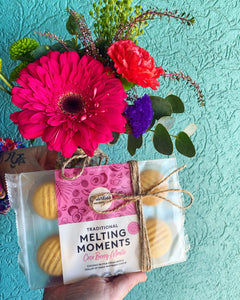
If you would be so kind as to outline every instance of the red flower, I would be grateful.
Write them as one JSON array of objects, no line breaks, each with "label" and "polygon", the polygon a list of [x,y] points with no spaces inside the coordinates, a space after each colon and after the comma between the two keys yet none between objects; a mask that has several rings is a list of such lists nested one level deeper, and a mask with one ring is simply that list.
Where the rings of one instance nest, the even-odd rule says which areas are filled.
[{"label": "red flower", "polygon": [[157,86],[160,86],[160,84],[156,79],[164,74],[164,70],[160,67],[155,67],[154,59],[150,55],[146,50],[138,46],[133,42],[129,40],[122,41],[118,41],[112,44],[109,48],[107,52],[111,59],[114,61],[116,70],[120,74],[129,81],[137,84],[145,88],[150,87],[155,90]]}]

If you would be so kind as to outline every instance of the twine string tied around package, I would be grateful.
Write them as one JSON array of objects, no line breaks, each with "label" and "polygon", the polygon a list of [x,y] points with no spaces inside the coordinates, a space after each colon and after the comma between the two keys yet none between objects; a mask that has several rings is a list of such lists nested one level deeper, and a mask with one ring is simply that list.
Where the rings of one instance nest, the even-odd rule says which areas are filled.
[{"label": "twine string tied around package", "polygon": [[[64,161],[61,167],[61,177],[67,180],[73,180],[81,176],[84,170],[85,166],[87,166],[90,164],[91,158],[91,157],[86,154],[81,148],[78,148],[72,157],[71,157]],[[80,172],[75,176],[70,177],[66,176],[64,172],[66,168],[71,162],[75,160],[77,161],[81,160],[82,158],[82,166]],[[100,165],[104,160],[104,164],[108,164],[108,156],[102,150],[98,149],[97,148],[94,152],[94,157],[99,159],[99,160],[98,164]]]},{"label": "twine string tied around package", "polygon": [[[165,177],[162,180],[145,192],[141,194],[140,178],[138,166],[138,161],[129,161],[130,171],[132,183],[133,191],[133,195],[128,195],[120,193],[99,193],[91,197],[90,202],[90,207],[97,213],[103,214],[107,214],[115,212],[119,210],[132,202],[136,202],[136,209],[139,221],[139,237],[141,245],[141,271],[150,271],[152,268],[152,262],[149,243],[146,225],[144,216],[143,212],[143,208],[142,201],[145,196],[156,196],[163,200],[180,209],[188,209],[192,205],[193,201],[193,195],[186,190],[182,189],[166,189],[155,192],[152,191],[166,181],[174,174],[180,171],[186,167],[185,165],[175,170]],[[177,204],[165,197],[161,196],[161,194],[167,192],[182,192],[186,194],[190,197],[190,201],[188,205],[182,206]],[[113,209],[100,211],[94,208],[94,202],[103,206],[106,204],[111,203],[120,200],[124,200],[126,201]],[[100,197],[104,197],[107,199],[99,201],[96,199]],[[112,197],[117,196],[114,198]]]}]

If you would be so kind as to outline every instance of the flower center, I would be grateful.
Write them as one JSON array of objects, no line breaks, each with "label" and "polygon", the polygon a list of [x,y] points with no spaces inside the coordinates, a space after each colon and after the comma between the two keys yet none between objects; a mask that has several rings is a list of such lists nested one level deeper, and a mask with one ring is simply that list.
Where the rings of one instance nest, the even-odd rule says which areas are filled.
[{"label": "flower center", "polygon": [[84,107],[83,100],[80,95],[76,94],[69,94],[63,96],[60,102],[61,103],[60,106],[63,112],[69,113],[72,114],[77,114],[83,111]]}]

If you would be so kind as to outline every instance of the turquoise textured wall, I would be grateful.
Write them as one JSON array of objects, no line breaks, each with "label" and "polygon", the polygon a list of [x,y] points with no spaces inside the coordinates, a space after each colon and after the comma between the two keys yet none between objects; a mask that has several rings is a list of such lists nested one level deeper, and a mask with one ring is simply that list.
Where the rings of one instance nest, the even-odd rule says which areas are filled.
[{"label": "turquoise textured wall", "polygon": [[[186,213],[186,227],[191,246],[187,262],[151,271],[148,275],[148,281],[134,288],[126,298],[127,300],[138,299],[186,300],[211,299],[240,299],[239,273],[240,269],[239,223],[240,147],[240,111],[239,107],[240,81],[239,61],[240,53],[240,0],[206,0],[184,1],[151,0],[142,2],[144,8],[153,7],[190,12],[196,19],[196,24],[190,28],[172,20],[152,21],[144,37],[139,38],[139,45],[146,48],[154,56],[157,65],[162,65],[164,69],[185,71],[198,81],[202,88],[206,99],[206,107],[202,109],[198,106],[194,91],[186,87],[184,83],[172,83],[162,80],[162,85],[155,94],[164,96],[171,90],[185,102],[187,114],[179,118],[180,122],[179,128],[184,128],[189,122],[195,122],[199,128],[193,138],[197,150],[196,157],[189,159],[176,154],[179,166],[185,162],[189,168],[180,174],[181,185],[195,195],[195,203]],[[8,51],[12,42],[23,37],[35,37],[33,32],[37,30],[49,31],[66,38],[64,26],[68,15],[64,10],[68,5],[84,14],[89,10],[90,0],[81,1],[73,0],[0,0],[0,55],[4,63],[4,71],[12,69],[15,64],[8,58]],[[33,291],[29,290],[23,274],[17,264],[17,255],[18,251],[14,212],[12,211],[6,216],[0,216],[0,299],[41,299],[42,290]],[[21,139],[16,128],[9,119],[10,113],[15,109],[6,95],[0,92],[0,136]],[[126,141],[123,137],[120,143],[113,148],[102,147],[109,155],[112,163],[127,161],[130,157],[126,153]],[[150,159],[163,157],[153,150],[148,136],[141,151],[136,155],[135,159]]]}]

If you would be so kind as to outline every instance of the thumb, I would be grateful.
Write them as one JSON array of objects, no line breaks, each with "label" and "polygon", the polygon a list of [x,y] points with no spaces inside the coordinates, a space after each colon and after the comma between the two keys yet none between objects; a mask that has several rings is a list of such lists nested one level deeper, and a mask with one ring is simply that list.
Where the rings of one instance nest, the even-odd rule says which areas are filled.
[{"label": "thumb", "polygon": [[110,282],[109,283],[111,291],[110,293],[112,297],[110,298],[113,299],[118,299],[118,300],[122,299],[129,293],[131,289],[141,282],[145,282],[147,279],[147,275],[143,272],[137,272],[135,273],[130,273],[122,275],[116,277]]}]

